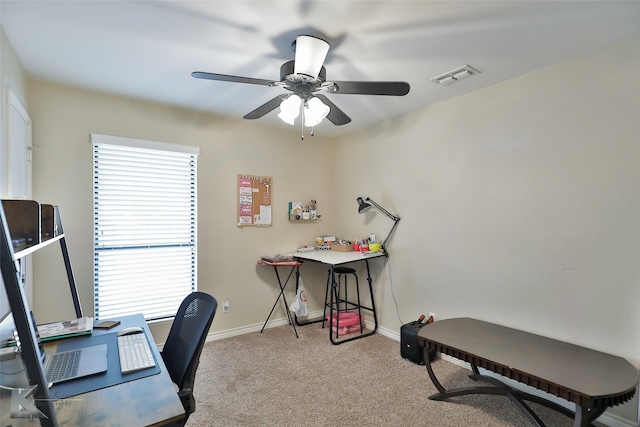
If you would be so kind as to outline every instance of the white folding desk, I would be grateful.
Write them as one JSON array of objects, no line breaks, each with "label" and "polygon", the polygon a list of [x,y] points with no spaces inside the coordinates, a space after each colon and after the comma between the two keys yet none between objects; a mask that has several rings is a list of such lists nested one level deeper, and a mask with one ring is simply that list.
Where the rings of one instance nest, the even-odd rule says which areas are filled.
[{"label": "white folding desk", "polygon": [[344,264],[359,262],[365,262],[367,273],[367,278],[371,301],[371,307],[361,306],[361,308],[372,312],[374,323],[373,331],[356,335],[347,339],[335,340],[332,333],[333,323],[334,291],[330,292],[331,298],[329,320],[329,331],[330,341],[335,345],[373,335],[377,330],[378,325],[377,314],[375,306],[371,275],[368,261],[374,258],[385,257],[389,254],[385,252],[366,253],[351,251],[353,252],[343,252],[327,250],[316,250],[318,251],[300,252],[292,253],[295,258],[301,260],[322,263],[330,267],[329,278],[333,289],[336,289],[338,285],[335,279],[334,268]]}]

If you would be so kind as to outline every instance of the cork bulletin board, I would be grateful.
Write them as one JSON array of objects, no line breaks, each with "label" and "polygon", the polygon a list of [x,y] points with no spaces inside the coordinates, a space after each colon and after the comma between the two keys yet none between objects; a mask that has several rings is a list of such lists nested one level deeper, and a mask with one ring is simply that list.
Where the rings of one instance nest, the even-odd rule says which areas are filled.
[{"label": "cork bulletin board", "polygon": [[271,177],[267,177],[244,174],[238,174],[238,184],[237,188],[238,202],[238,227],[270,227],[272,224],[272,186],[273,180]]}]

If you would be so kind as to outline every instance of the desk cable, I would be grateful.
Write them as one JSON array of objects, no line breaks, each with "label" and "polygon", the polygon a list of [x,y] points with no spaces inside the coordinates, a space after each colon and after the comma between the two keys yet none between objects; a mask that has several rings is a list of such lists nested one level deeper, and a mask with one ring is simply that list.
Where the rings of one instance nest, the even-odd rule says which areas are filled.
[{"label": "desk cable", "polygon": [[396,315],[401,324],[404,324],[400,317],[398,303],[395,295],[393,282],[391,272],[391,263],[389,259],[388,259],[386,263],[387,264],[388,272],[388,279],[389,281],[391,294],[393,299],[396,311]]}]

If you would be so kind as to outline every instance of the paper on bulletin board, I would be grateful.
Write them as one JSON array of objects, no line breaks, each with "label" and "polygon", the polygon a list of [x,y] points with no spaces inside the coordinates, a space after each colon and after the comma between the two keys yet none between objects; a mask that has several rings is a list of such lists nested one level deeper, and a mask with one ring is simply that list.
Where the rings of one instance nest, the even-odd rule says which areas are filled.
[{"label": "paper on bulletin board", "polygon": [[257,226],[268,227],[272,225],[272,185],[273,179],[270,177],[242,174],[238,174],[238,227]]}]

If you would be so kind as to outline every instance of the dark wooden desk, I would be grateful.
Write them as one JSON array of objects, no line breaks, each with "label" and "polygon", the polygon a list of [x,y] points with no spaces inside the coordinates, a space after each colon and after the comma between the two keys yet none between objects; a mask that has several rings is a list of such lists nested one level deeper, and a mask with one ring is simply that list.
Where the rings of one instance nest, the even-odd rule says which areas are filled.
[{"label": "dark wooden desk", "polygon": [[[426,364],[428,374],[439,392],[428,399],[443,400],[450,397],[468,394],[489,394],[506,395],[525,413],[534,424],[541,427],[546,426],[524,401],[534,402],[551,408],[574,418],[574,427],[587,427],[609,407],[625,402],[635,395],[638,384],[638,371],[625,359],[575,345],[537,335],[469,318],[455,318],[435,322],[421,329],[418,335],[419,342],[425,352],[425,361],[429,360],[427,352],[431,349],[470,363],[473,373],[469,378],[487,380],[494,387],[475,387],[446,390],[436,378],[430,362]],[[576,404],[575,412],[545,399],[511,388],[494,377],[479,374],[478,367],[491,371],[560,397]]]},{"label": "dark wooden desk", "polygon": [[[55,401],[53,407],[59,425],[72,427],[81,426],[101,427],[114,426],[180,426],[184,417],[184,411],[176,390],[156,347],[152,344],[151,348],[161,368],[161,373]],[[1,390],[0,425],[16,427],[24,426],[37,427],[41,424],[38,420],[11,418],[10,409],[10,393],[6,390]],[[122,328],[135,325],[142,326],[153,344],[153,338],[142,315],[119,317],[123,324],[107,331],[93,330],[95,335],[113,333]],[[47,352],[55,352],[57,342],[52,342],[45,345]],[[107,357],[118,357],[117,353]]]}]

